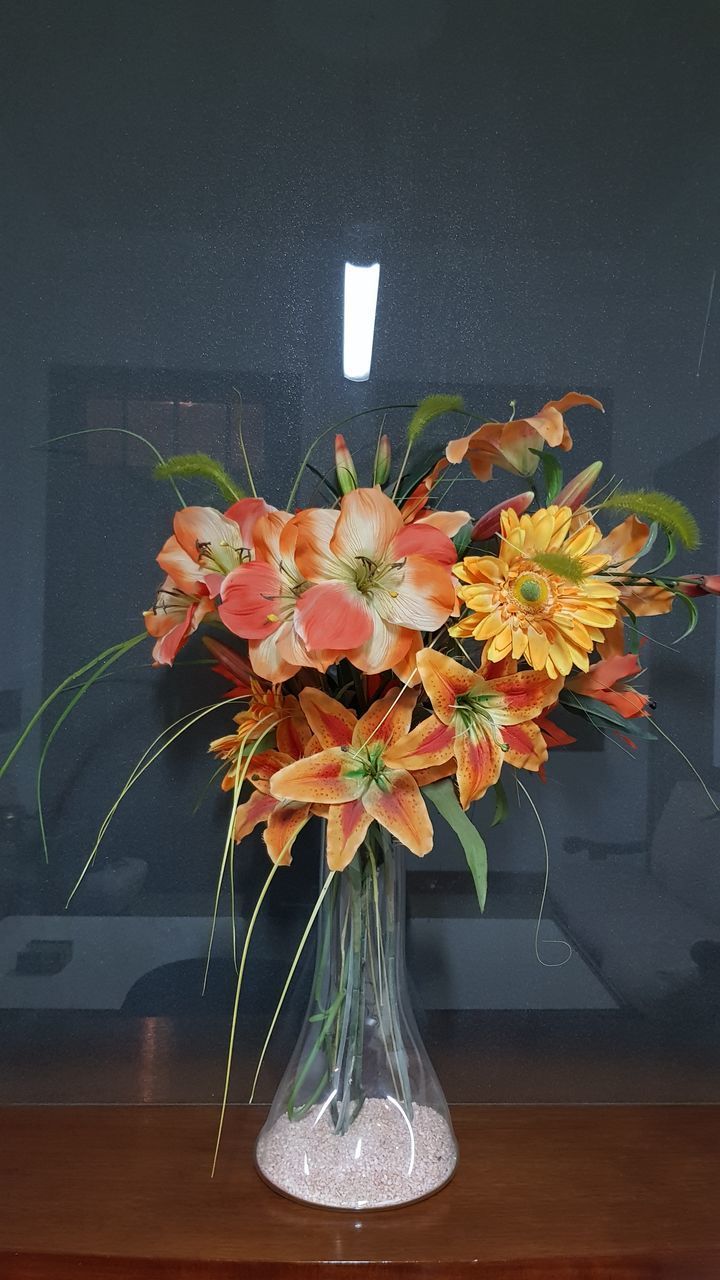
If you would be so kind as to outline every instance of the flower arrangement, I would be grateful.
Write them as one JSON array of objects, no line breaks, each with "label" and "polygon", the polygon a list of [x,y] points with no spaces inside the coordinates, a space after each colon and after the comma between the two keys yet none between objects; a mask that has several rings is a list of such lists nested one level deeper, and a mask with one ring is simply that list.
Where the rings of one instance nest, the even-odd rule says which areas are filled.
[{"label": "flower arrangement", "polygon": [[[229,796],[228,828],[215,899],[215,919],[233,845],[261,826],[271,868],[247,929],[241,955],[225,1085],[224,1113],[241,986],[254,925],[272,877],[292,862],[294,841],[313,817],[323,826],[327,872],[275,1013],[273,1028],[304,945],[317,921],[320,931],[309,1036],[284,1086],[281,1115],[290,1126],[327,1109],[333,1135],[342,1139],[372,1106],[366,1062],[372,1022],[380,1037],[374,1049],[389,1072],[387,1095],[409,1123],[417,1121],[418,1093],[411,1077],[413,1033],[396,986],[400,899],[393,887],[394,841],[421,858],[434,846],[432,814],[451,825],[463,848],[482,909],[486,897],[487,857],[484,840],[466,814],[473,802],[495,789],[495,823],[507,815],[505,784],[509,775],[523,792],[522,772],[544,774],[550,750],[575,741],[555,719],[558,708],[632,748],[637,737],[667,736],[651,716],[652,703],[634,683],[640,674],[641,619],[683,609],[689,634],[697,621],[696,597],[720,592],[720,575],[674,575],[667,569],[678,546],[695,551],[700,535],[690,511],[665,493],[599,485],[600,461],[566,482],[556,453],[573,447],[564,415],[582,405],[604,412],[595,398],[571,392],[529,417],[483,424],[413,466],[413,450],[429,422],[441,415],[465,413],[459,397],[429,396],[411,414],[402,462],[393,475],[390,439],[380,431],[371,471],[361,480],[345,438],[336,434],[334,472],[319,477],[328,504],[294,509],[297,487],[322,436],[309,449],[285,511],[253,493],[247,497],[218,464],[201,454],[160,462],[156,472],[174,485],[181,504],[157,560],[165,579],[144,619],[156,666],[169,666],[198,630],[229,690],[224,701],[186,717],[142,758],[119,799],[168,743],[218,705],[241,704],[227,733],[209,743]],[[466,462],[481,486],[499,469],[517,477],[520,492],[480,514],[444,508],[441,497],[450,469]],[[53,699],[75,689],[46,743],[84,692],[142,636],[108,649],[66,680],[39,708],[3,768]],[[224,509],[184,505],[177,484],[195,474],[211,480],[225,497]],[[270,1168],[277,1114],[265,1139],[266,1177],[292,1194],[305,1194]],[[439,1183],[429,1175],[397,1198],[413,1198]],[[348,1192],[348,1204],[391,1203],[371,1197]],[[447,1150],[437,1157],[446,1176],[455,1160]],[[116,803],[85,866],[91,865]],[[442,1102],[423,1110],[444,1116]]]}]

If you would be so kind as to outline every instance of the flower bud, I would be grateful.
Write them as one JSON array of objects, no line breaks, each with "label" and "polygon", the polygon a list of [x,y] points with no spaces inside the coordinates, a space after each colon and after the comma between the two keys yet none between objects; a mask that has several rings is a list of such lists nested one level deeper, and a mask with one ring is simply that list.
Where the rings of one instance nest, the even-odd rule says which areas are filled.
[{"label": "flower bud", "polygon": [[353,459],[342,434],[337,434],[335,440],[335,458],[336,472],[338,485],[342,494],[346,494],[358,488],[358,477]]},{"label": "flower bud", "polygon": [[554,506],[565,506],[574,511],[581,505],[592,489],[602,468],[602,461],[597,461],[587,467],[565,485],[552,502]]},{"label": "flower bud", "polygon": [[391,449],[391,444],[388,435],[382,434],[378,441],[374,463],[373,474],[373,484],[382,486],[387,482],[390,476],[392,456]]},{"label": "flower bud", "polygon": [[500,521],[501,513],[508,509],[512,509],[519,515],[526,511],[532,502],[535,496],[532,491],[527,491],[495,505],[482,516],[476,523],[472,531],[472,541],[483,541],[489,539],[500,531]]}]

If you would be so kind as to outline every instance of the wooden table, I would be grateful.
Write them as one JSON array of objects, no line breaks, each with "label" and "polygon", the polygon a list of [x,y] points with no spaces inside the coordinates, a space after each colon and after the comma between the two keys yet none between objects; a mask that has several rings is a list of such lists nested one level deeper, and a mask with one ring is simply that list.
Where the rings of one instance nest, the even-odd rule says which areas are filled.
[{"label": "wooden table", "polygon": [[208,1176],[217,1114],[213,1107],[20,1107],[1,1110],[3,1183],[0,1201],[0,1280],[270,1280],[402,1278],[444,1280],[511,1277],[515,1280],[714,1280],[720,1277],[720,1107],[456,1107],[453,1116],[461,1149],[460,1167],[452,1184],[434,1198],[404,1209],[357,1215],[309,1208],[281,1199],[261,1182],[253,1168],[251,1147],[265,1115],[262,1108],[234,1107],[229,1111],[221,1163],[214,1182]]}]

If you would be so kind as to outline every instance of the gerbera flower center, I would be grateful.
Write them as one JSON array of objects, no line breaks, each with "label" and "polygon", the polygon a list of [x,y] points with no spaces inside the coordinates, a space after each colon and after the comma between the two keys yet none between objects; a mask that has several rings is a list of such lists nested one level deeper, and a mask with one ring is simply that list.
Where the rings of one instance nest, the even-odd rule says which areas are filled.
[{"label": "gerbera flower center", "polygon": [[524,609],[532,611],[544,609],[550,598],[550,588],[547,580],[536,573],[528,572],[523,572],[516,579],[511,589],[511,593],[518,604]]}]

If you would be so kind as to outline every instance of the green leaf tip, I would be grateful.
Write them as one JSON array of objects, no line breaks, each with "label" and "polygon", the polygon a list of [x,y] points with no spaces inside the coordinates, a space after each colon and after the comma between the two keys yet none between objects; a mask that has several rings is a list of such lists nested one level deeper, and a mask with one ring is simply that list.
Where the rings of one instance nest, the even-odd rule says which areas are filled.
[{"label": "green leaf tip", "polygon": [[408,424],[407,433],[407,439],[410,444],[414,443],[432,420],[448,412],[462,412],[464,408],[463,398],[457,395],[433,394],[423,399],[417,406]]},{"label": "green leaf tip", "polygon": [[468,816],[461,807],[451,780],[445,779],[427,785],[422,789],[424,794],[432,803],[456,835],[462,846],[474,883],[480,909],[484,911],[487,893],[487,876],[488,872],[487,849],[484,840]]},{"label": "green leaf tip", "polygon": [[660,491],[639,489],[630,491],[619,491],[611,495],[599,504],[601,509],[610,509],[626,511],[652,523],[660,525],[669,537],[673,538],[688,550],[698,549],[701,540],[698,524],[691,512],[677,499]]},{"label": "green leaf tip", "polygon": [[560,552],[538,552],[532,558],[534,563],[548,572],[576,584],[580,583],[586,577],[582,562],[579,558]]},{"label": "green leaf tip", "polygon": [[237,501],[245,496],[244,491],[231,478],[222,465],[204,453],[177,455],[157,464],[153,473],[156,479],[195,478],[203,478],[211,482],[222,496],[231,503]]}]

